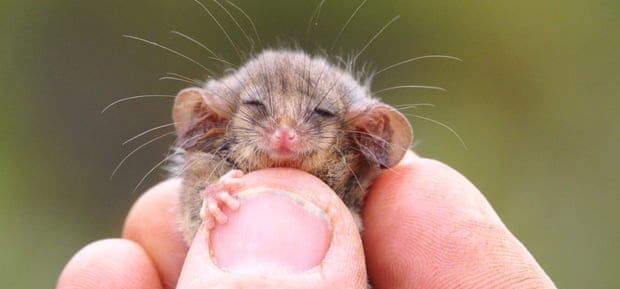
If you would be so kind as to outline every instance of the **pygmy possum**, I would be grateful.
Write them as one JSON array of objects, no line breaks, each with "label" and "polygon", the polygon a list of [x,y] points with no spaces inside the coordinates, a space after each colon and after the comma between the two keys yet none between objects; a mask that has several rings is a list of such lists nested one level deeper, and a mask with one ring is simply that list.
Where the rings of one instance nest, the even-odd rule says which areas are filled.
[{"label": "pygmy possum", "polygon": [[349,69],[330,63],[325,57],[309,55],[301,51],[280,49],[263,51],[240,67],[217,79],[209,79],[204,86],[183,89],[176,97],[173,109],[173,116],[177,135],[175,164],[173,174],[184,179],[181,200],[181,230],[188,244],[203,221],[209,228],[228,220],[221,208],[238,209],[240,204],[233,194],[241,184],[243,173],[270,167],[288,167],[302,170],[314,175],[329,185],[350,209],[361,230],[362,226],[359,214],[368,188],[381,171],[398,163],[403,157],[412,142],[413,134],[408,120],[397,110],[373,97],[367,81],[363,82]]}]

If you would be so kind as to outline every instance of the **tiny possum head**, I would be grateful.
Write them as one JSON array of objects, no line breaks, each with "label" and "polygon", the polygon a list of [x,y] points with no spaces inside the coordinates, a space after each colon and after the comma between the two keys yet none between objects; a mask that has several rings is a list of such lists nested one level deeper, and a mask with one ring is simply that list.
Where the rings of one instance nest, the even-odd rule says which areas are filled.
[{"label": "tiny possum head", "polygon": [[249,61],[242,67],[219,79],[209,80],[204,87],[184,89],[176,98],[173,114],[178,136],[178,146],[187,152],[204,152],[217,154],[229,160],[241,169],[247,171],[269,167],[283,166],[297,168],[312,172],[327,164],[326,160],[336,157],[343,158],[343,152],[354,151],[370,164],[383,168],[395,165],[403,156],[410,145],[413,137],[410,124],[402,114],[393,108],[372,98],[368,87],[362,86],[350,73],[331,64],[321,57],[311,57],[304,53],[284,50],[267,50]]}]

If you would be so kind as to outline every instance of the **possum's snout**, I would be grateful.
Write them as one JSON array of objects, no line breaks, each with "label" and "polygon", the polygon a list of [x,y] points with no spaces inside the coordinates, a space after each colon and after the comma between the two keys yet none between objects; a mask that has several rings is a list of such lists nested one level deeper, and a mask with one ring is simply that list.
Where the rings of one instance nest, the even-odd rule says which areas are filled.
[{"label": "possum's snout", "polygon": [[276,129],[270,137],[270,141],[272,146],[279,152],[283,152],[292,151],[295,149],[299,142],[299,138],[298,134],[295,129],[287,127],[281,127]]},{"label": "possum's snout", "polygon": [[272,132],[266,136],[266,140],[269,154],[272,159],[277,160],[291,159],[296,157],[301,151],[301,138],[300,134],[297,129],[286,126],[282,126],[277,128]]}]

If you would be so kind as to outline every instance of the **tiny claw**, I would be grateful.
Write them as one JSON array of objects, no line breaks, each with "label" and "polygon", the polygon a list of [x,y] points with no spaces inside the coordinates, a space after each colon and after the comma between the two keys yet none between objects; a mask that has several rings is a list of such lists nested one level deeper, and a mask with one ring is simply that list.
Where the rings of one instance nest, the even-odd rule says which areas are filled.
[{"label": "tiny claw", "polygon": [[210,214],[214,217],[216,221],[220,224],[226,223],[228,219],[226,215],[222,212],[216,200],[210,200],[208,203],[208,209]]},{"label": "tiny claw", "polygon": [[214,226],[214,222],[213,217],[210,213],[208,207],[208,201],[204,200],[201,206],[199,214],[201,219],[202,219],[207,229],[212,229]]},{"label": "tiny claw", "polygon": [[217,195],[217,197],[218,199],[225,203],[227,207],[233,210],[237,210],[240,206],[240,204],[238,200],[233,197],[227,192],[222,192]]}]

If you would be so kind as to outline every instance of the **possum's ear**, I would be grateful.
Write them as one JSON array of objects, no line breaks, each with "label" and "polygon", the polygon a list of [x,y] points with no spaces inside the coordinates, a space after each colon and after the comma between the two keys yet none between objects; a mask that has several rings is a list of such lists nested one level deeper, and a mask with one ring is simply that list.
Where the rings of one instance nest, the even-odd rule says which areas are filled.
[{"label": "possum's ear", "polygon": [[223,134],[225,125],[230,118],[230,112],[227,108],[226,103],[221,99],[207,93],[201,88],[188,88],[179,92],[176,97],[173,109],[173,117],[177,134],[180,140],[192,138],[197,135],[208,137],[216,136]]},{"label": "possum's ear", "polygon": [[350,129],[353,131],[353,138],[357,144],[359,149],[370,162],[378,165],[382,168],[394,167],[404,156],[411,144],[413,138],[413,134],[411,126],[405,116],[395,109],[385,104],[375,104],[363,111],[353,112],[349,122]]}]

